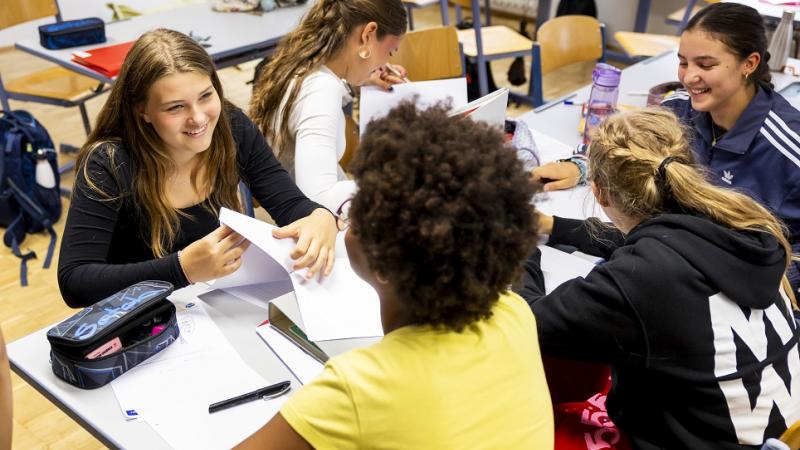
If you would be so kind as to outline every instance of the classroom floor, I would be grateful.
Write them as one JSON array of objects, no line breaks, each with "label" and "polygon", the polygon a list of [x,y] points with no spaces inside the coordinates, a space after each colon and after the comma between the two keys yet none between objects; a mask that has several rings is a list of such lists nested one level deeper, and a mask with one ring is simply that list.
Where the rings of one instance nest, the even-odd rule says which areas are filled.
[{"label": "classroom floor", "polygon": [[[22,247],[35,250],[41,259],[28,262],[29,287],[19,286],[19,261],[7,248],[0,246],[0,323],[7,342],[11,342],[30,333],[61,320],[73,313],[61,300],[56,279],[57,251],[51,268],[43,269],[41,265],[49,240],[48,235],[33,235],[26,238]],[[14,422],[13,449],[90,449],[103,448],[102,444],[16,375],[12,374],[14,401]],[[32,103],[10,102],[13,109],[25,109],[33,113],[49,131],[57,146],[62,142],[77,146],[83,143],[85,136],[77,108],[69,109]],[[571,66],[545,76],[545,98],[555,98],[589,83],[592,63]],[[250,64],[243,68],[230,68],[220,71],[226,97],[242,108],[246,108],[252,87],[244,83],[252,78],[254,66]],[[4,79],[9,80],[26,73],[48,67],[49,63],[25,53],[12,49],[0,50],[0,65]],[[440,20],[438,6],[415,11],[414,18],[417,29],[438,25]],[[491,62],[495,82],[500,86],[507,86],[506,73],[512,60]],[[106,99],[102,96],[87,103],[90,117],[94,118]],[[58,236],[62,234],[69,202],[64,201],[64,215],[55,226]],[[510,106],[508,116],[515,116],[530,110],[528,106]],[[504,23],[515,29],[518,20],[497,18],[494,23]],[[68,174],[62,182],[70,186],[72,176]],[[61,155],[62,163],[73,157]]]}]

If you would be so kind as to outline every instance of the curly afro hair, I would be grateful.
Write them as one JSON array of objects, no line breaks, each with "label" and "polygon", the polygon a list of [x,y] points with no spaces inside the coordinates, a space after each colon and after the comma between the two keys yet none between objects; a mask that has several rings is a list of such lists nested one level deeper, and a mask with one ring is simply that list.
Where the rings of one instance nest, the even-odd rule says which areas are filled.
[{"label": "curly afro hair", "polygon": [[513,151],[504,145],[501,132],[463,117],[448,117],[446,106],[439,105],[420,111],[413,102],[403,102],[385,117],[370,123],[362,139],[360,150],[349,166],[360,187],[352,202],[349,214],[352,232],[361,245],[370,268],[385,278],[397,289],[413,323],[431,325],[459,331],[476,321],[490,317],[492,308],[499,296],[517,276],[521,261],[531,252],[536,241],[536,221],[530,201],[536,189]]}]

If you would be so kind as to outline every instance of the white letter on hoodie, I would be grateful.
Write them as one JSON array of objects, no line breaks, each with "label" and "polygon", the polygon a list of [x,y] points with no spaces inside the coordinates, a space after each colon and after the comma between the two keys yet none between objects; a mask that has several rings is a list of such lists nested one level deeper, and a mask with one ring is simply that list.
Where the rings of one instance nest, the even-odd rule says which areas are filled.
[{"label": "white letter on hoodie", "polygon": [[[742,378],[718,382],[726,398],[732,422],[740,444],[761,445],[774,403],[789,426],[800,417],[800,354],[796,343],[787,355],[791,379],[789,391],[771,363],[764,367],[761,374],[760,389],[754,408],[751,408],[748,394]],[[773,304],[765,310],[751,309],[748,319],[743,312],[742,308],[723,294],[719,293],[709,298],[711,320],[714,334],[715,358],[715,376],[719,378],[737,372],[736,348],[734,340],[734,333],[742,340],[760,362],[767,358],[767,335],[765,329],[768,320],[784,345],[792,338],[796,325],[785,317],[777,305]],[[781,289],[781,294],[788,310],[792,310],[789,300]]]}]

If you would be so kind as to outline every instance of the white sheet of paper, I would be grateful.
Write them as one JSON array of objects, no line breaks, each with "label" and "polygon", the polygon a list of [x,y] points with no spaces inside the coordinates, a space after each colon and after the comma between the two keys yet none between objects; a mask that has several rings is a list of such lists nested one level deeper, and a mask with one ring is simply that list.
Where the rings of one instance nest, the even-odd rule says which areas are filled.
[{"label": "white sheet of paper", "polygon": [[298,379],[303,384],[307,384],[323,372],[324,365],[312,357],[268,324],[264,324],[255,328],[259,335],[277,356]]},{"label": "white sheet of paper", "polygon": [[[287,396],[269,401],[255,401],[213,414],[207,413],[210,404],[272,384],[250,368],[242,359],[209,317],[199,301],[176,304],[181,337],[166,349],[112,382],[111,385],[122,410],[135,409],[171,447],[178,449],[209,448],[230,448],[257,430],[278,411]],[[192,302],[192,308],[185,307]],[[171,408],[163,408],[168,403]]]},{"label": "white sheet of paper", "polygon": [[573,153],[574,148],[546,134],[534,129],[530,129],[531,133],[535,143],[539,151],[542,164],[570,157]]},{"label": "white sheet of paper", "polygon": [[[271,231],[274,226],[224,208],[220,212],[220,221],[236,231],[252,243],[246,252],[258,252],[262,254],[244,261],[241,268],[236,272],[215,282],[212,287],[230,287],[239,284],[256,282],[259,273],[263,273],[268,282],[274,275],[275,265],[265,263],[269,259],[280,261],[285,274],[289,271],[307,336],[311,341],[320,341],[361,337],[383,336],[380,318],[380,306],[377,294],[372,287],[354,273],[349,263],[341,236],[337,240],[336,262],[332,273],[327,277],[308,280],[304,277],[305,271],[291,272],[291,261],[287,256],[295,244],[290,240],[278,240],[272,237]],[[244,274],[236,275],[245,268]]]},{"label": "white sheet of paper", "polygon": [[551,293],[555,288],[564,282],[579,277],[585,277],[596,266],[589,261],[545,245],[540,245],[539,248],[542,252],[541,261],[541,266],[545,281],[545,289],[547,294]]},{"label": "white sheet of paper", "polygon": [[422,109],[441,101],[451,101],[451,108],[458,108],[468,103],[466,81],[465,77],[440,80],[395,84],[391,93],[377,87],[367,86],[361,88],[359,129],[361,134],[365,133],[368,123],[375,119],[383,117],[394,107],[398,105],[402,100],[411,99],[416,95],[418,97],[417,106]]},{"label": "white sheet of paper", "polygon": [[259,284],[252,284],[243,286],[225,287],[224,291],[236,297],[256,306],[267,309],[271,300],[294,290],[291,280],[287,277],[279,281]]},{"label": "white sheet of paper", "polygon": [[508,88],[501,88],[460,108],[454,108],[449,115],[453,116],[465,113],[474,121],[482,121],[492,126],[502,130],[504,128],[509,92]]}]

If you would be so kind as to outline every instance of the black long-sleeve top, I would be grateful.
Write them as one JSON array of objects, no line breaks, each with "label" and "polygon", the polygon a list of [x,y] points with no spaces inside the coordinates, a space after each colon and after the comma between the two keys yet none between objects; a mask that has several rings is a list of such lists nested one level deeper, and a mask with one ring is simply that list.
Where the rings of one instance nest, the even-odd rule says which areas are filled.
[{"label": "black long-sleeve top", "polygon": [[[177,251],[208,234],[219,226],[218,216],[210,212],[202,203],[183,209],[192,218],[180,217],[179,231],[166,256],[156,259],[149,244],[149,222],[138,207],[131,188],[133,177],[129,155],[121,145],[116,145],[111,159],[108,147],[94,151],[88,161],[88,176],[95,185],[112,199],[108,201],[89,187],[82,170],[78,170],[61,246],[58,271],[58,283],[63,298],[70,307],[88,306],[136,282],[152,279],[167,281],[180,288],[189,284],[179,264]],[[280,227],[306,216],[321,206],[308,199],[297,187],[275,157],[260,132],[241,110],[232,107],[227,110],[237,150],[237,163],[241,179],[248,185],[253,195]]]}]

